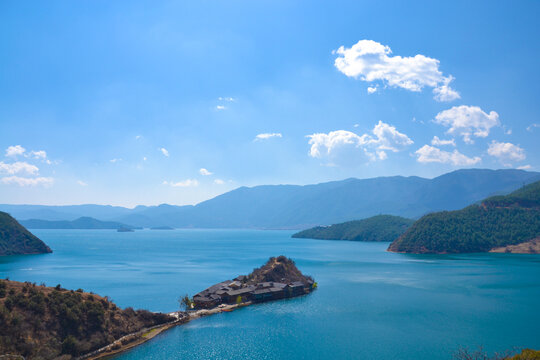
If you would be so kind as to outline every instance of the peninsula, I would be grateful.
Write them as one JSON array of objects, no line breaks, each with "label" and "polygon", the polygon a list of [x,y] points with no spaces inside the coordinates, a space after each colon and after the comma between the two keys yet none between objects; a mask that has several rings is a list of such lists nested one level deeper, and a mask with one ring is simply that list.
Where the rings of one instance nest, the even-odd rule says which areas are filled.
[{"label": "peninsula", "polygon": [[309,293],[317,287],[312,277],[303,275],[297,268],[292,260],[282,256],[270,258],[267,263],[250,274],[217,284],[197,294],[191,300],[187,295],[183,301],[188,311],[176,311],[168,314],[151,312],[144,310],[122,309],[105,297],[79,290],[66,290],[59,285],[55,287],[5,280],[0,280],[0,323],[9,324],[9,327],[0,327],[0,355],[8,355],[15,359],[23,358],[56,359],[78,359],[93,360],[105,358],[132,348],[150,340],[158,334],[175,326],[183,324],[195,319],[222,312],[230,312],[237,308],[261,302],[299,296]]},{"label": "peninsula", "polygon": [[304,238],[328,240],[370,241],[379,242],[390,242],[394,240],[404,233],[415,221],[398,216],[386,215],[378,215],[369,218],[341,223],[328,226],[319,226],[298,232],[292,235],[293,238]]},{"label": "peninsula", "polygon": [[0,212],[0,256],[5,255],[13,255],[34,254],[51,253],[52,251],[44,242],[31,233],[11,216],[8,213]]},{"label": "peninsula", "polygon": [[194,295],[191,305],[193,309],[210,309],[227,304],[248,304],[293,297],[300,296],[311,292],[317,286],[312,277],[303,275],[297,268],[292,260],[282,255],[282,256],[270,258],[265,265],[254,270],[251,274],[239,276],[232,280],[227,280],[214,285]]}]

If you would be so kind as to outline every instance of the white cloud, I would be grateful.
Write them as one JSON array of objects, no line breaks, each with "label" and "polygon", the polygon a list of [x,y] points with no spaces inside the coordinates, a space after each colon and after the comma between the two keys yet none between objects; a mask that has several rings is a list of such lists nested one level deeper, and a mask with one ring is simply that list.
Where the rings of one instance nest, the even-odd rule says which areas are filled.
[{"label": "white cloud", "polygon": [[112,163],[116,163],[122,161],[122,159],[120,158],[114,158],[110,160],[108,160]]},{"label": "white cloud", "polygon": [[135,139],[138,140],[142,138],[142,135],[139,135],[135,136]]},{"label": "white cloud", "polygon": [[221,111],[221,110],[225,110],[226,108],[225,106],[221,105],[217,105],[216,108],[216,110]]},{"label": "white cloud", "polygon": [[357,127],[361,126],[358,124],[354,124],[353,127],[357,128]]},{"label": "white cloud", "polygon": [[530,132],[531,131],[535,128],[536,128],[540,127],[540,124],[534,123],[530,125],[525,129]]},{"label": "white cloud", "polygon": [[435,146],[442,146],[449,145],[456,146],[455,140],[453,139],[446,140],[442,139],[441,140],[438,136],[434,136],[432,140],[431,139],[431,144]]},{"label": "white cloud", "polygon": [[79,185],[84,187],[89,185],[88,184],[88,183],[85,182],[81,180],[78,180],[77,183]]},{"label": "white cloud", "polygon": [[169,153],[167,149],[163,148],[158,149],[161,151],[164,156],[169,157]]},{"label": "white cloud", "polygon": [[35,186],[40,185],[47,186],[51,186],[54,182],[53,178],[47,177],[28,178],[15,176],[6,177],[0,178],[0,183],[8,185],[12,184],[20,186]]},{"label": "white cloud", "polygon": [[219,179],[215,179],[214,182],[215,184],[220,185],[224,184],[225,182],[223,180]]},{"label": "white cloud", "polygon": [[504,162],[513,161],[523,161],[526,157],[524,149],[518,146],[511,143],[498,142],[494,140],[490,144],[488,148],[488,154],[495,157]]},{"label": "white cloud", "polygon": [[415,153],[417,156],[417,161],[421,163],[430,163],[434,162],[443,163],[449,163],[456,166],[468,166],[477,164],[481,161],[481,157],[475,157],[471,158],[455,150],[452,152],[444,151],[432,146],[426,145],[417,150]]},{"label": "white cloud", "polygon": [[220,101],[235,102],[236,100],[235,98],[231,97],[218,97],[219,102]]},{"label": "white cloud", "polygon": [[380,121],[373,129],[371,134],[358,135],[350,131],[342,130],[332,131],[328,133],[318,133],[306,136],[311,139],[308,142],[311,146],[309,153],[310,157],[321,158],[325,156],[330,156],[337,151],[344,148],[361,148],[366,156],[373,160],[383,160],[387,158],[386,150],[397,152],[402,150],[414,142],[406,135],[397,131],[395,127]]},{"label": "white cloud", "polygon": [[433,89],[434,97],[437,101],[442,102],[447,102],[455,100],[460,98],[459,93],[450,87],[449,88],[449,83],[454,79],[451,75],[443,79],[443,84]]},{"label": "white cloud", "polygon": [[6,150],[5,156],[8,157],[14,157],[19,155],[23,155],[25,153],[26,149],[20,145],[16,145],[14,146],[9,146]]},{"label": "white cloud", "polygon": [[282,138],[282,134],[280,133],[262,133],[257,135],[256,134],[255,140],[263,140],[273,138],[273,137]]},{"label": "white cloud", "polygon": [[5,163],[0,161],[0,172],[6,173],[12,175],[20,173],[24,173],[30,175],[37,175],[40,169],[34,165],[24,162]]},{"label": "white cloud", "polygon": [[213,173],[204,168],[201,168],[199,171],[200,174],[204,176],[208,176],[213,174]]},{"label": "white cloud", "polygon": [[479,107],[462,105],[453,107],[451,109],[445,110],[437,114],[434,120],[435,123],[448,127],[447,133],[453,135],[462,136],[464,141],[467,143],[473,143],[472,136],[484,138],[488,136],[491,128],[500,125],[499,116],[494,110],[487,114]]},{"label": "white cloud", "polygon": [[368,93],[371,94],[375,93],[378,89],[378,87],[376,86],[372,87],[368,87],[367,90]]},{"label": "white cloud", "polygon": [[43,160],[47,158],[47,154],[46,153],[44,150],[40,150],[38,151],[30,151],[27,157],[32,157],[36,159],[43,159]]},{"label": "white cloud", "polygon": [[146,156],[142,158],[144,160],[142,161],[147,161],[147,157]]},{"label": "white cloud", "polygon": [[392,52],[389,47],[372,40],[361,40],[350,48],[341,47],[333,53],[339,54],[334,64],[337,69],[347,76],[368,82],[381,81],[393,87],[397,87],[416,92],[421,91],[425,86],[434,88],[435,99],[439,101],[450,101],[460,98],[459,93],[449,87],[449,83],[453,80],[452,76],[444,76],[439,69],[439,60],[418,54],[413,57],[390,56]]},{"label": "white cloud", "polygon": [[369,140],[371,144],[377,145],[378,149],[385,150],[390,150],[394,152],[397,152],[402,150],[409,145],[413,144],[413,141],[406,135],[397,131],[395,127],[380,121],[379,122],[372,131],[376,138]]},{"label": "white cloud", "polygon": [[521,166],[518,166],[517,169],[524,170],[528,170],[532,168],[532,166],[530,165],[525,165]]},{"label": "white cloud", "polygon": [[173,182],[163,181],[163,185],[168,185],[172,187],[194,187],[199,185],[199,182],[195,179],[188,179],[181,181],[177,182]]}]

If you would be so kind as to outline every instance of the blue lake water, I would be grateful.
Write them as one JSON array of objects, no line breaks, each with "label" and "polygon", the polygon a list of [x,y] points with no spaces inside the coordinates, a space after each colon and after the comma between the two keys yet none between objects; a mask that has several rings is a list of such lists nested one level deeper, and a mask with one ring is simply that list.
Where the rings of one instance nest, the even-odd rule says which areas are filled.
[{"label": "blue lake water", "polygon": [[318,291],[304,297],[257,305],[197,320],[169,331],[133,350],[114,358],[118,360],[164,359],[451,359],[451,354],[461,346],[480,347],[492,352],[517,347],[540,348],[540,255],[479,254],[438,256],[423,256],[386,253],[387,243],[371,243],[291,239],[292,231],[210,230],[138,231],[131,234],[105,230],[34,230],[53,250],[54,254],[0,257],[0,277],[79,289],[110,296],[118,305],[167,312],[176,310],[178,297],[186,293],[193,294],[215,283],[246,273],[263,264],[269,256],[285,255],[294,259],[301,271],[314,277],[319,285]]}]

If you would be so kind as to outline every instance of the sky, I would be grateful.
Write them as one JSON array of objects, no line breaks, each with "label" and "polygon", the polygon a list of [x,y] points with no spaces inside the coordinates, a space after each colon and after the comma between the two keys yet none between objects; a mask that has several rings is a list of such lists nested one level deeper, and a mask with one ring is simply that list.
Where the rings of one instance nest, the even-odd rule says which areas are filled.
[{"label": "sky", "polygon": [[431,178],[461,168],[517,168],[540,172],[540,68],[537,63],[540,56],[540,2],[536,1],[436,1],[234,1],[95,1],[0,2],[0,203],[23,204],[77,204],[90,203],[119,205],[194,204],[238,187],[266,184],[307,184],[344,179],[402,175]]}]

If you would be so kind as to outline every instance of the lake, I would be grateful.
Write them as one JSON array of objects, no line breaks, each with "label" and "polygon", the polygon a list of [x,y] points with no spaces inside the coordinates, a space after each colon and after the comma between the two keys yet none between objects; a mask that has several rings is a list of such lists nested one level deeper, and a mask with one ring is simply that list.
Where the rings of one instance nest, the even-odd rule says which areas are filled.
[{"label": "lake", "polygon": [[187,293],[191,295],[215,283],[251,272],[253,268],[263,265],[270,256],[285,255],[294,259],[301,272],[314,276],[320,288],[304,297],[261,304],[196,320],[186,325],[177,327],[131,351],[116,357],[115,360],[168,359],[447,359],[461,346],[472,348],[482,347],[490,352],[519,347],[540,348],[540,256],[499,254],[435,255],[410,255],[386,253],[387,243],[371,243],[298,239],[289,238],[293,231],[222,230],[147,230],[125,233],[108,230],[34,230],[53,250],[54,254],[0,257],[0,277],[86,290],[108,296],[120,306],[168,312],[178,309],[178,297]]}]

